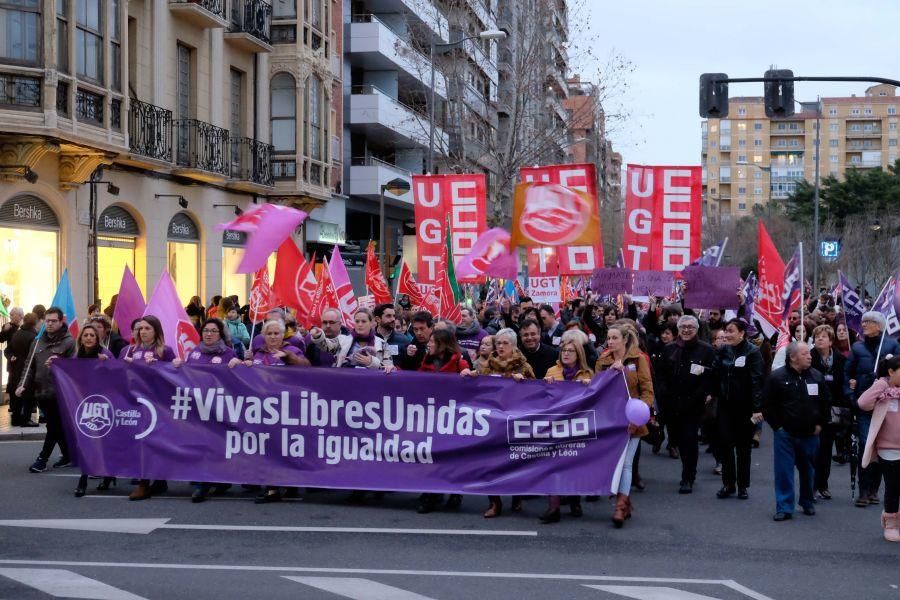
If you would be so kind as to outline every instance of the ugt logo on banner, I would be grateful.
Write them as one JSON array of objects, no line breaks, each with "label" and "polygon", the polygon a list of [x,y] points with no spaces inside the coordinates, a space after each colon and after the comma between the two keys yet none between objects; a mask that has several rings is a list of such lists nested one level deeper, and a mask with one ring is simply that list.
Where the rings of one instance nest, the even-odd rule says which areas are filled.
[{"label": "ugt logo on banner", "polygon": [[[418,281],[422,283],[437,283],[439,267],[447,222],[449,217],[454,265],[470,252],[477,239],[486,229],[486,179],[484,174],[413,175],[413,186],[414,208],[417,238]],[[478,278],[459,278],[459,283],[476,282]]]},{"label": "ugt logo on banner", "polygon": [[635,270],[681,271],[701,255],[701,190],[702,172],[701,167],[687,166],[657,166],[627,165],[626,217],[624,226],[623,249],[626,267]]}]

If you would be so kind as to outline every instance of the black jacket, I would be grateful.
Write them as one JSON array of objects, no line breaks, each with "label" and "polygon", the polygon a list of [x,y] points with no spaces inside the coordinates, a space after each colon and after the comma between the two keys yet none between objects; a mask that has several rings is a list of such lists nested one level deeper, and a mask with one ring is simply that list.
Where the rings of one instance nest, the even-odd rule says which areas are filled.
[{"label": "black jacket", "polygon": [[36,331],[29,329],[19,328],[10,340],[6,350],[9,368],[8,389],[14,392],[20,381],[26,365],[32,343],[36,337]]},{"label": "black jacket", "polygon": [[707,397],[715,394],[715,376],[716,354],[714,348],[697,337],[689,343],[678,341],[665,345],[660,362],[661,372],[657,378],[662,387],[655,392],[657,397],[663,405],[668,414],[701,416],[704,412]]},{"label": "black jacket", "polygon": [[[542,343],[550,346],[557,347],[560,345],[560,339],[565,331],[565,327],[561,320],[553,330],[545,331],[542,334],[541,339]],[[553,342],[555,338],[556,343]]]},{"label": "black jacket", "polygon": [[846,363],[846,358],[840,352],[832,350],[832,362],[831,367],[826,367],[817,350],[813,348],[811,351],[812,357],[812,368],[823,374],[826,383],[829,388],[831,405],[836,407],[851,408],[850,399],[844,394],[844,383]]},{"label": "black jacket", "polygon": [[717,411],[720,420],[744,420],[749,424],[752,413],[762,412],[762,397],[765,380],[765,365],[759,349],[752,343],[746,340],[737,346],[726,345],[719,349],[717,374],[718,378]]},{"label": "black jacket", "polygon": [[763,415],[775,432],[782,428],[791,435],[803,437],[813,435],[817,426],[822,427],[830,421],[830,390],[823,375],[818,371],[811,368],[801,373],[787,365],[773,371],[766,380],[763,396]]},{"label": "black jacket", "polygon": [[558,350],[552,346],[542,343],[535,351],[531,352],[520,346],[520,348],[527,361],[532,368],[536,379],[543,379],[546,375],[547,370],[551,367],[555,365],[558,359]]}]

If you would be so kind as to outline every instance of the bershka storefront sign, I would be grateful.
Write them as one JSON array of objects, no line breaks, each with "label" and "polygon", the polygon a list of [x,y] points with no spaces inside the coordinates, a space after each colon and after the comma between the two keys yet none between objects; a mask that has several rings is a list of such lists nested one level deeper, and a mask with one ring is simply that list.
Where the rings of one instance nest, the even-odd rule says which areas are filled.
[{"label": "bershka storefront sign", "polygon": [[0,208],[0,223],[9,223],[21,226],[43,228],[51,228],[55,229],[59,227],[59,223],[55,214],[45,201],[35,196],[29,195],[21,195],[6,201]]},{"label": "bershka storefront sign", "polygon": [[408,372],[388,374],[363,370],[302,369],[287,367],[174,366],[60,359],[53,370],[64,425],[82,471],[112,476],[372,490],[476,494],[607,494],[616,487],[628,438],[625,408],[629,393],[619,372],[600,373],[589,385],[484,377],[467,378]]}]

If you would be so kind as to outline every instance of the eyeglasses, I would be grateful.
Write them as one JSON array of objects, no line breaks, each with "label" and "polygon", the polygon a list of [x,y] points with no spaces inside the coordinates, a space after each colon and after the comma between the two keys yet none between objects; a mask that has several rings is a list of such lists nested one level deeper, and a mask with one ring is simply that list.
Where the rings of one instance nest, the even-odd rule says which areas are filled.
[{"label": "eyeglasses", "polygon": [[677,328],[680,330],[693,330],[697,329],[697,327],[693,325],[682,325]]},{"label": "eyeglasses", "polygon": [[560,350],[560,354],[567,353],[576,353],[576,349],[566,348]]},{"label": "eyeglasses", "polygon": [[322,325],[335,325],[341,323],[338,321],[329,321],[323,320],[322,323]]},{"label": "eyeglasses", "polygon": [[202,330],[202,333],[206,334],[207,333],[216,333],[216,334],[220,333],[218,329],[211,329],[207,328]]},{"label": "eyeglasses", "polygon": [[866,320],[862,320],[861,323],[862,325],[871,324],[876,324],[876,322],[872,320],[868,319]]}]

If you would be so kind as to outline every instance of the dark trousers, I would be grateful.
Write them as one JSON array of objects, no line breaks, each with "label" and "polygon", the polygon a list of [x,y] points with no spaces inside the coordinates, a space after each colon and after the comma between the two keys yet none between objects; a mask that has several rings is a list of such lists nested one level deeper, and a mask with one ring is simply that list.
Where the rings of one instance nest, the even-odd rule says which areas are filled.
[{"label": "dark trousers", "polygon": [[691,482],[695,481],[699,452],[699,445],[698,434],[701,416],[680,414],[672,418],[671,424],[676,431],[677,446],[679,451],[682,464],[682,471],[681,480]]},{"label": "dark trousers", "polygon": [[731,488],[736,486],[741,489],[749,488],[751,461],[752,443],[755,427],[751,420],[751,415],[742,412],[736,414],[724,413],[719,416],[719,426],[718,431],[720,442],[720,453],[722,465],[722,481],[725,486]]},{"label": "dark trousers", "polygon": [[41,450],[39,456],[45,460],[49,458],[55,446],[59,446],[62,457],[67,458],[69,457],[68,447],[64,436],[61,418],[55,396],[50,396],[39,399],[40,407],[45,414],[47,433]]},{"label": "dark trousers", "polygon": [[11,421],[13,425],[18,425],[26,422],[31,419],[35,409],[35,403],[32,390],[26,389],[25,393],[21,396],[15,395],[15,389],[18,384],[13,384],[12,379],[7,387],[7,391],[9,395],[10,403]]},{"label": "dark trousers", "polygon": [[817,455],[815,467],[815,475],[814,490],[828,490],[829,486],[828,480],[830,476],[832,459],[832,449],[838,429],[835,425],[829,423],[824,426],[819,437],[819,449]]},{"label": "dark trousers", "polygon": [[[872,495],[877,494],[881,481],[881,467],[879,462],[873,461],[865,468],[860,468],[859,473],[859,490],[861,495],[868,494]],[[857,464],[861,465],[872,417],[872,412],[865,412],[861,411],[857,413],[857,419],[859,438]]]},{"label": "dark trousers", "polygon": [[900,460],[890,461],[879,459],[882,473],[884,477],[885,488],[884,497],[884,511],[887,513],[896,513],[900,508]]},{"label": "dark trousers", "polygon": [[790,514],[794,512],[795,502],[794,471],[795,465],[799,476],[799,503],[801,507],[808,508],[813,506],[813,490],[814,468],[818,447],[818,436],[793,436],[782,428],[775,432],[774,439],[774,476],[776,503],[776,511]]}]

